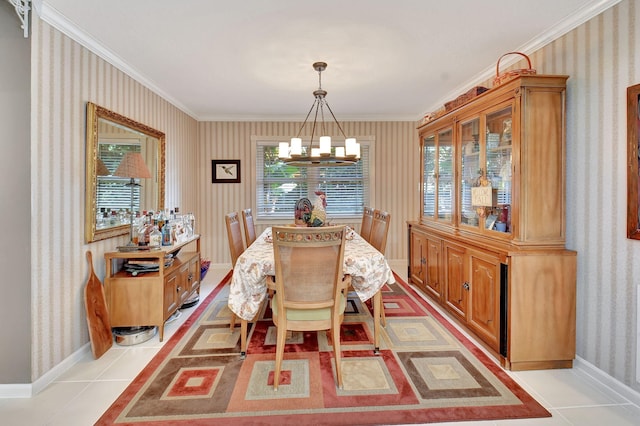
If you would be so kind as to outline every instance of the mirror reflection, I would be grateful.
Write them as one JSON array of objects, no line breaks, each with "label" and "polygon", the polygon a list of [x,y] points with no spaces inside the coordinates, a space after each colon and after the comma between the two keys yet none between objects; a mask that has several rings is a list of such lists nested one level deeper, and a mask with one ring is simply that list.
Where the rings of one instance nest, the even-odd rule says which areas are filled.
[{"label": "mirror reflection", "polygon": [[100,240],[129,233],[132,216],[146,212],[163,210],[164,190],[164,161],[165,137],[163,133],[89,102],[87,108],[87,174],[85,228],[85,238],[87,242]]}]

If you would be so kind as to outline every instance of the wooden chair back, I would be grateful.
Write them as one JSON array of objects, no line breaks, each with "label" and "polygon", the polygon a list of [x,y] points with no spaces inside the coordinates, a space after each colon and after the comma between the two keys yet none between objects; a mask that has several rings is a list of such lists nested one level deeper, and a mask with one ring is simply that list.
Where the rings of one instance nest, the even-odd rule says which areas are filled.
[{"label": "wooden chair back", "polygon": [[273,319],[277,329],[276,362],[273,387],[277,390],[283,358],[287,330],[298,331],[331,330],[338,381],[338,385],[342,388],[342,379],[340,363],[340,325],[343,319],[346,302],[346,293],[349,281],[344,279],[343,272],[344,254],[346,230],[345,226],[314,227],[312,228],[280,227],[272,227],[275,265],[275,294],[272,300]]},{"label": "wooden chair back", "polygon": [[388,232],[390,224],[391,215],[387,212],[383,211],[375,210],[373,220],[371,233],[369,241],[370,244],[383,254],[385,253]]},{"label": "wooden chair back", "polygon": [[360,230],[360,236],[367,241],[369,241],[371,233],[373,221],[374,211],[372,207],[365,206],[363,210],[363,215]]},{"label": "wooden chair back", "polygon": [[246,247],[248,247],[255,241],[256,237],[256,231],[252,213],[252,210],[249,208],[242,210],[242,214],[244,229]]},{"label": "wooden chair back", "polygon": [[239,217],[237,212],[232,212],[225,215],[225,220],[227,231],[232,265],[234,268],[238,257],[243,253],[245,248],[244,245]]}]

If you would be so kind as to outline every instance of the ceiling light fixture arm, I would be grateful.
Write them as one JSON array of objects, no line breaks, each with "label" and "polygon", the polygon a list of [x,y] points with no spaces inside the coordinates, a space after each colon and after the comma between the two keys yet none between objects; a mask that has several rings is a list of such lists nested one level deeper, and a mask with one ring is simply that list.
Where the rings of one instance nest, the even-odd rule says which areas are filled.
[{"label": "ceiling light fixture arm", "polygon": [[327,104],[325,100],[325,104],[337,126],[341,133],[344,138],[346,139],[346,135],[337,119],[336,118],[333,112],[328,103]]}]

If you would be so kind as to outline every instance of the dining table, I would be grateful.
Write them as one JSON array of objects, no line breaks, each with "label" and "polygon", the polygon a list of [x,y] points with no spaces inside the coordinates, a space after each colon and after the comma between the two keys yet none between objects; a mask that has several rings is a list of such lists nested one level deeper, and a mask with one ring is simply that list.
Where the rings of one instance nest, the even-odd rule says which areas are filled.
[{"label": "dining table", "polygon": [[[247,346],[247,324],[255,319],[267,295],[269,289],[267,277],[275,275],[275,262],[272,238],[272,228],[268,227],[256,239],[238,258],[234,267],[230,287],[228,302],[229,309],[241,320],[241,356],[245,357]],[[379,343],[380,321],[382,305],[381,289],[386,284],[391,284],[395,282],[394,275],[384,255],[375,248],[350,227],[346,226],[343,273],[351,277],[351,285],[360,300],[365,302],[373,297],[374,353],[379,354]]]}]

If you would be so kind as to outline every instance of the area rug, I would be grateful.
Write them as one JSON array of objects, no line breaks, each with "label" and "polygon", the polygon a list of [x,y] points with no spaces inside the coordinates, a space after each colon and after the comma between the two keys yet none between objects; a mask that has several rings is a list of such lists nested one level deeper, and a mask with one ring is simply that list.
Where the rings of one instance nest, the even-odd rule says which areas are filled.
[{"label": "area rug", "polygon": [[275,332],[269,307],[265,304],[257,321],[250,325],[248,352],[245,359],[241,359],[239,327],[232,332],[229,327],[230,313],[227,306],[230,273],[202,303],[98,421],[97,425],[204,425],[215,424],[238,425],[280,424],[347,425],[383,425],[547,417],[552,416],[479,349],[397,276],[395,284],[385,286],[382,292],[387,322],[381,333],[380,356],[373,353],[373,323],[370,306],[351,294],[341,331],[344,390],[336,387],[331,341],[325,332],[292,333],[287,342],[280,387],[277,392],[273,391],[273,371],[275,355]]}]

